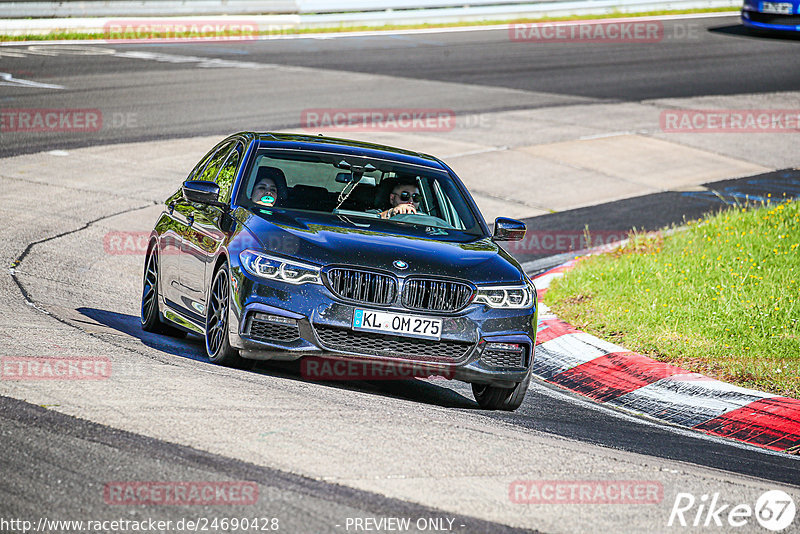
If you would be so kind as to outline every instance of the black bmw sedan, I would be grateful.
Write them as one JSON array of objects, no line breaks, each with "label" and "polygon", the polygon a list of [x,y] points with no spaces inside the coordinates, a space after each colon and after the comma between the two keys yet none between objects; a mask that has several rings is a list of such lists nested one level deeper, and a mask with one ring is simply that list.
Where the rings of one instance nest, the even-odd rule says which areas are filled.
[{"label": "black bmw sedan", "polygon": [[240,367],[255,360],[312,360],[340,363],[368,362],[389,366],[413,366],[431,375],[471,382],[476,401],[482,408],[514,410],[521,404],[530,380],[537,324],[536,290],[518,263],[496,243],[524,237],[524,223],[498,217],[492,234],[465,186],[448,166],[435,157],[379,145],[315,136],[247,132],[232,135],[213,148],[194,168],[178,190],[169,197],[151,235],[145,265],[141,310],[142,327],[145,331],[164,333],[193,332],[204,336],[208,358],[215,363]]}]

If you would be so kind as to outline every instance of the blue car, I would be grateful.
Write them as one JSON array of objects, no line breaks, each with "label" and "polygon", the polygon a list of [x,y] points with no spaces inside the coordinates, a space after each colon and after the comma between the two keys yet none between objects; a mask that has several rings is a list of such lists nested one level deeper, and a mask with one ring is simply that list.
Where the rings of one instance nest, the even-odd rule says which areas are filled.
[{"label": "blue car", "polygon": [[520,406],[531,378],[537,322],[536,290],[522,268],[498,243],[523,238],[526,226],[520,221],[498,217],[491,232],[470,195],[451,168],[435,157],[379,145],[314,136],[243,132],[229,137],[212,149],[167,200],[151,235],[145,266],[141,304],[142,329],[163,334],[190,332],[203,336],[210,362],[240,367],[255,360],[300,360],[307,378],[355,380],[434,375],[469,382],[480,407],[512,411]]},{"label": "blue car", "polygon": [[800,32],[800,0],[784,1],[768,1],[746,0],[742,8],[741,19],[744,26],[753,29],[788,31]]}]

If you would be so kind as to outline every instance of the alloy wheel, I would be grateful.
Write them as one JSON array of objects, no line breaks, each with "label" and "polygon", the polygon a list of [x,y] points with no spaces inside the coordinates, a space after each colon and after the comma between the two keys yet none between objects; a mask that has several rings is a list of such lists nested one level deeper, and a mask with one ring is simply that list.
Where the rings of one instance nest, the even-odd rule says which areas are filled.
[{"label": "alloy wheel", "polygon": [[206,325],[208,350],[209,355],[216,355],[222,346],[226,333],[229,293],[227,274],[226,270],[220,270],[214,280],[211,293],[210,308],[207,317]]},{"label": "alloy wheel", "polygon": [[141,319],[144,324],[152,315],[157,304],[156,298],[157,296],[158,274],[158,258],[156,253],[152,252],[149,258],[144,278],[141,308]]}]

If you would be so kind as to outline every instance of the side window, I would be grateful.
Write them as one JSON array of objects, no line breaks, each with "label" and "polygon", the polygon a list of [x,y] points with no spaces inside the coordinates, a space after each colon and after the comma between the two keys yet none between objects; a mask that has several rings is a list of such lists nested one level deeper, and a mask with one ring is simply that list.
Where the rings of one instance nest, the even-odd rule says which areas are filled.
[{"label": "side window", "polygon": [[220,186],[220,200],[227,202],[230,198],[230,196],[237,170],[241,161],[244,148],[241,143],[237,143],[233,150],[231,150],[228,156],[218,174],[215,181]]},{"label": "side window", "polygon": [[232,144],[232,142],[220,147],[211,159],[203,171],[201,176],[194,177],[194,180],[213,181],[221,167],[228,153],[228,151]]},{"label": "side window", "polygon": [[453,204],[451,197],[443,190],[441,185],[438,180],[434,182],[433,187],[436,198],[438,202],[438,211],[441,212],[438,217],[444,220],[453,227],[459,229],[465,229],[465,225],[460,216],[459,212]]},{"label": "side window", "polygon": [[190,173],[186,180],[194,180],[198,179],[197,177],[201,175],[203,170],[209,161],[216,151],[212,150],[203,157],[203,158]]}]

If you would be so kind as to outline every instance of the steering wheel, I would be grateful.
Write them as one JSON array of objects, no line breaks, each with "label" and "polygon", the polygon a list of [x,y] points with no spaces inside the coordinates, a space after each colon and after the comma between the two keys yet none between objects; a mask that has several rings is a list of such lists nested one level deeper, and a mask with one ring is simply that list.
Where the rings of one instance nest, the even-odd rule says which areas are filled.
[{"label": "steering wheel", "polygon": [[412,223],[422,225],[449,228],[453,227],[440,218],[425,214],[419,213],[413,214],[412,212],[407,214],[396,214],[388,219],[392,221]]}]

